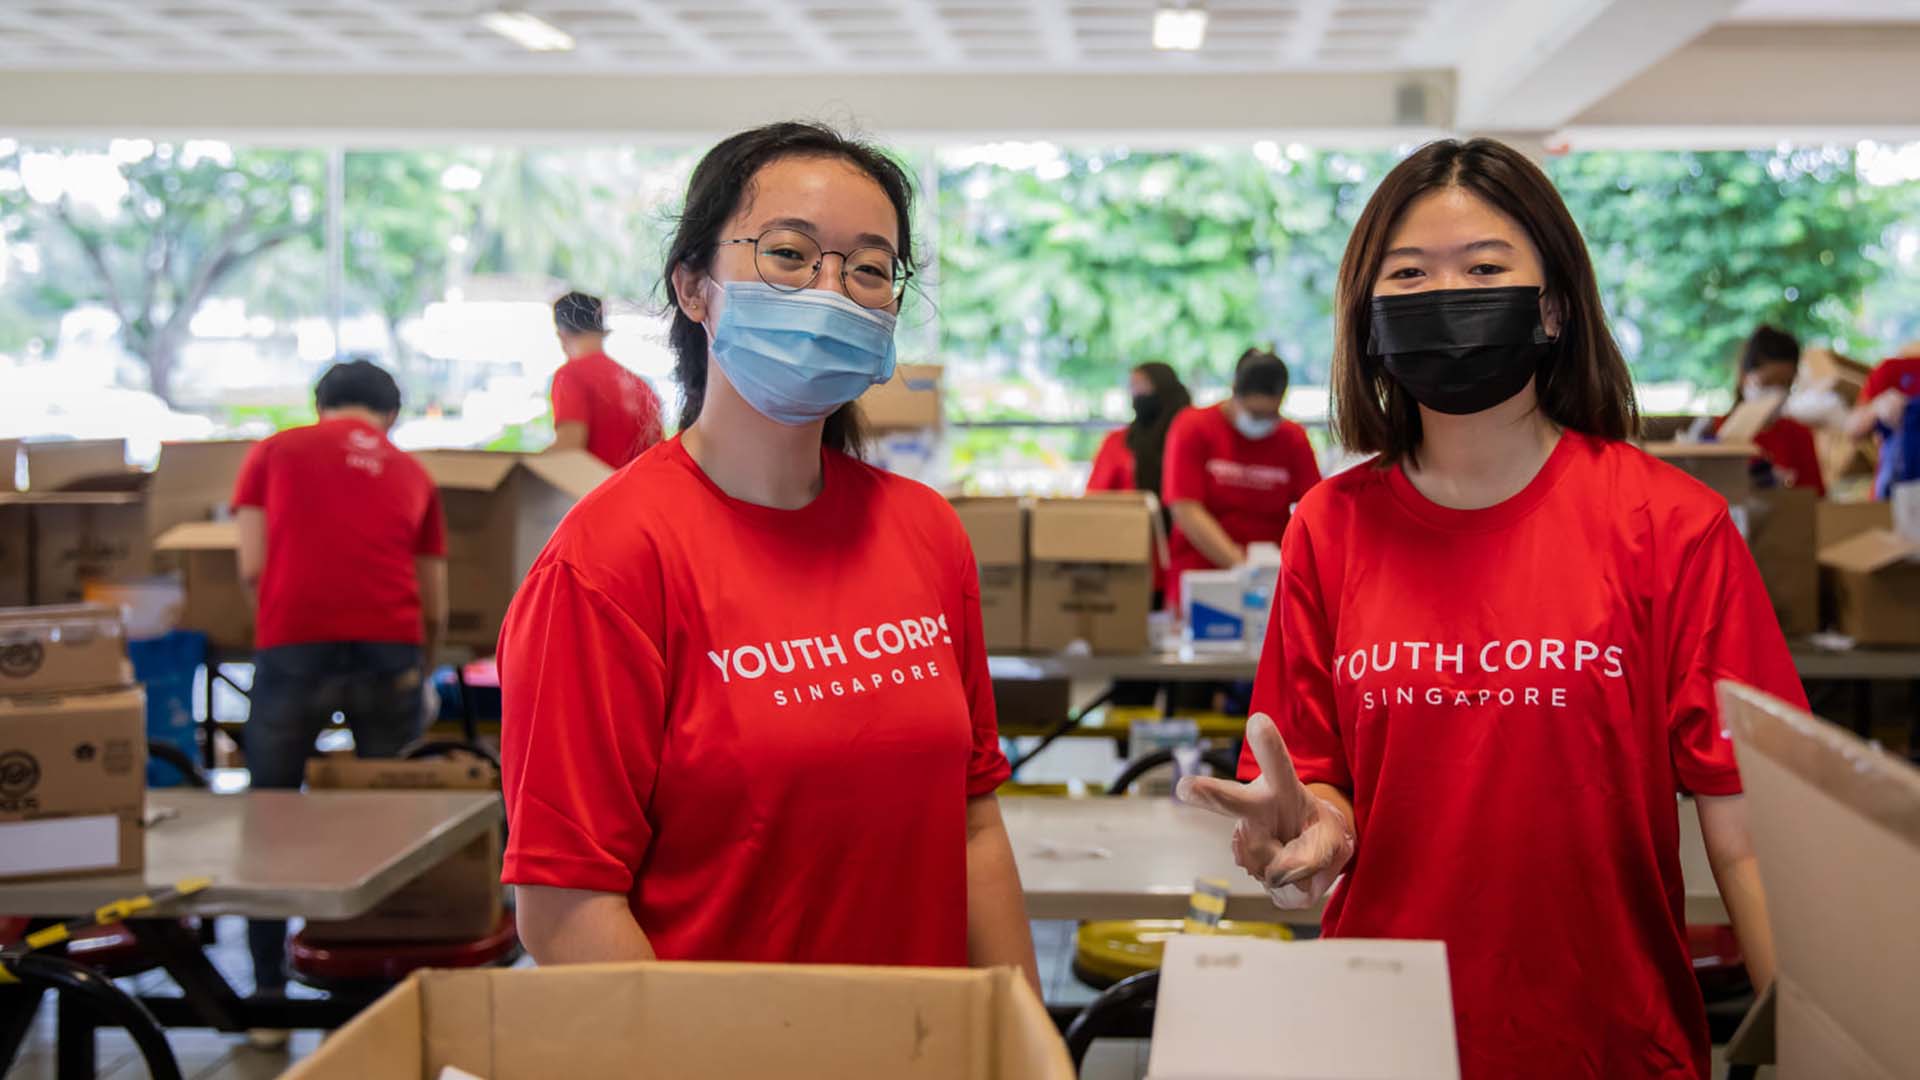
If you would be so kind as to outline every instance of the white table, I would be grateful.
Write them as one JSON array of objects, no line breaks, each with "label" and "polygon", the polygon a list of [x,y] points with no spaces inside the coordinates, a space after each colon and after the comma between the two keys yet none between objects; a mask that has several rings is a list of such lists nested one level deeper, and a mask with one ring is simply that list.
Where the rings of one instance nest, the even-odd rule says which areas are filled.
[{"label": "white table", "polygon": [[111,901],[163,889],[185,878],[206,877],[213,887],[167,909],[167,915],[239,915],[264,918],[304,917],[339,919],[360,915],[503,819],[498,794],[472,791],[252,791],[231,796],[189,790],[157,789],[148,793],[149,814],[160,810],[164,817],[148,829],[145,869],[138,874],[63,878],[0,884],[0,914],[64,917],[86,914]]},{"label": "white table", "polygon": [[[1226,880],[1232,889],[1226,914],[1228,918],[1318,925],[1321,910],[1283,911],[1273,906],[1265,891],[1233,863],[1229,845],[1232,822],[1203,810],[1181,805],[1166,797],[1094,798],[1006,797],[1001,804],[1025,891],[1029,918],[1083,920],[1184,917],[1195,879],[1209,876]],[[1686,892],[1685,919],[1693,925],[1724,925],[1729,921],[1710,871],[1693,806],[1680,805],[1681,857]]]}]

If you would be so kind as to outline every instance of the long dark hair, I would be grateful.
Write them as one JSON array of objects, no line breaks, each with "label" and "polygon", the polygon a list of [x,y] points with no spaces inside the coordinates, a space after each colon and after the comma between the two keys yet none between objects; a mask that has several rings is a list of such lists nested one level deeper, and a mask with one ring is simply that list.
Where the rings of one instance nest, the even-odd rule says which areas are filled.
[{"label": "long dark hair", "polygon": [[1137,419],[1129,425],[1125,439],[1134,459],[1135,490],[1160,493],[1164,448],[1168,432],[1175,416],[1192,404],[1190,393],[1172,367],[1162,362],[1149,362],[1132,369],[1143,376],[1153,388],[1159,404],[1158,410],[1149,422],[1142,423]]},{"label": "long dark hair", "polygon": [[[666,256],[663,284],[673,314],[668,340],[675,357],[675,377],[683,396],[678,426],[686,428],[699,418],[709,377],[706,329],[682,310],[673,281],[674,270],[683,267],[699,274],[709,270],[722,226],[752,198],[753,177],[768,164],[787,158],[827,158],[846,162],[868,175],[883,189],[897,213],[900,258],[907,267],[914,267],[911,236],[912,184],[905,170],[878,148],[816,123],[780,122],[738,133],[719,143],[703,157],[692,173],[683,209]],[[851,403],[835,411],[826,421],[821,441],[826,447],[858,456],[865,442],[857,405]]]},{"label": "long dark hair", "polygon": [[1380,358],[1367,355],[1370,299],[1393,229],[1411,203],[1429,192],[1458,187],[1469,191],[1521,224],[1543,260],[1545,301],[1562,313],[1560,333],[1548,359],[1541,366],[1536,386],[1541,412],[1561,427],[1608,439],[1623,440],[1639,429],[1637,409],[1628,368],[1607,326],[1588,251],[1576,224],[1547,175],[1522,154],[1497,140],[1478,138],[1468,141],[1445,140],[1428,143],[1396,166],[1371,197],[1347,245],[1338,280],[1333,371],[1334,429],[1344,448],[1357,453],[1379,453],[1388,463],[1416,452],[1423,435],[1418,404],[1386,374]]}]

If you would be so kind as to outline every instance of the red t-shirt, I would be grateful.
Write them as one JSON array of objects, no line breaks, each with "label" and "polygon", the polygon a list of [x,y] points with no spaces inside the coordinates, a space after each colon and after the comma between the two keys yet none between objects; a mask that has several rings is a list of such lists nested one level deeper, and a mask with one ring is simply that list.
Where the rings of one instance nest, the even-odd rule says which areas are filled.
[{"label": "red t-shirt", "polygon": [[1888,390],[1898,390],[1910,397],[1920,397],[1920,357],[1896,357],[1885,360],[1871,371],[1860,398],[1860,402],[1869,402]]},{"label": "red t-shirt", "polygon": [[[1283,419],[1274,433],[1259,441],[1246,439],[1235,427],[1223,403],[1212,407],[1184,409],[1171,425],[1166,444],[1162,487],[1164,502],[1198,501],[1211,513],[1233,540],[1243,546],[1258,541],[1281,542],[1294,504],[1321,479],[1316,459],[1304,427]],[[1180,575],[1188,570],[1215,568],[1213,563],[1176,527],[1172,530],[1169,590],[1176,606]]]},{"label": "red t-shirt", "polygon": [[1127,443],[1128,429],[1123,428],[1110,433],[1104,438],[1095,455],[1086,488],[1087,492],[1108,491],[1132,491],[1135,485],[1134,456]]},{"label": "red t-shirt", "polygon": [[737,501],[712,484],[675,437],[585,498],[568,516],[515,598],[499,643],[505,792],[511,828],[504,881],[626,894],[637,921],[662,959],[960,966],[967,962],[966,805],[1007,778],[982,638],[977,572],[968,540],[950,506],[930,489],[834,452],[823,452],[824,492],[806,508],[786,512]]},{"label": "red t-shirt", "polygon": [[661,405],[656,394],[645,381],[617,363],[601,351],[572,359],[557,369],[550,389],[555,424],[577,421],[587,423],[588,451],[614,469],[621,468],[662,439]]},{"label": "red t-shirt", "polygon": [[255,648],[342,641],[419,644],[423,641],[422,609],[415,558],[446,555],[445,528],[438,490],[424,469],[371,425],[354,419],[334,419],[273,435],[252,448],[240,469],[232,505],[262,508],[266,520],[267,550],[259,591]]},{"label": "red t-shirt", "polygon": [[[1718,720],[1713,684],[1732,677],[1804,706],[1802,687],[1751,556],[1719,495],[1629,445],[1568,433],[1524,491],[1488,510],[1444,509],[1421,496],[1398,468],[1359,467],[1331,479],[1304,499],[1284,544],[1281,592],[1256,681],[1253,707],[1274,717],[1302,781],[1327,783],[1352,794],[1358,849],[1327,907],[1322,926],[1330,936],[1445,940],[1465,1078],[1705,1078],[1709,1036],[1685,938],[1676,791],[1728,796],[1742,790],[1731,744]],[[1243,777],[1258,770],[1243,753]]]},{"label": "red t-shirt", "polygon": [[[1771,425],[1756,436],[1755,441],[1783,486],[1812,489],[1822,498],[1826,493],[1819,455],[1811,429],[1791,418],[1782,416],[1775,419]],[[1718,432],[1726,418],[1722,417],[1714,423],[1714,432]]]}]

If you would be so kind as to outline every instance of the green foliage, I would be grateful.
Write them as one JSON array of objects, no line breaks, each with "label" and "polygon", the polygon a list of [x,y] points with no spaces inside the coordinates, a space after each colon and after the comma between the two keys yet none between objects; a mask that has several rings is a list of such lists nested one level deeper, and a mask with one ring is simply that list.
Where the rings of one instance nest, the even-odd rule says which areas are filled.
[{"label": "green foliage", "polygon": [[1861,335],[1861,296],[1886,270],[1878,247],[1897,216],[1893,194],[1857,180],[1851,151],[1829,148],[1771,152],[1588,152],[1552,161],[1551,172],[1588,241],[1615,330],[1641,380],[1687,380],[1704,387],[1731,386],[1737,346],[1758,324],[1768,322],[1793,332],[1809,344],[1830,342],[1842,352],[1873,352],[1876,346]]},{"label": "green foliage", "polygon": [[228,429],[238,429],[261,423],[274,432],[315,423],[318,418],[315,405],[310,397],[298,404],[232,405],[224,407],[220,419],[221,426]]}]

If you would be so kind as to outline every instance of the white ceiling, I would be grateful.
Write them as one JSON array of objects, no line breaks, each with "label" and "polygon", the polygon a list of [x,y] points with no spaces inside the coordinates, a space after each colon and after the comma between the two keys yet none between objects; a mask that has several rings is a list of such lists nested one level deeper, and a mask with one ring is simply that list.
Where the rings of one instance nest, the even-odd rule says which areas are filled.
[{"label": "white ceiling", "polygon": [[[1514,0],[1204,0],[1211,17],[1205,44],[1198,54],[1157,53],[1149,43],[1156,0],[509,0],[504,4],[487,0],[0,0],[0,69],[79,68],[104,65],[147,70],[622,73],[821,70],[1114,72],[1372,71],[1450,66],[1466,37]],[[574,36],[578,49],[568,54],[533,54],[481,27],[478,14],[504,6],[532,12]]]}]

